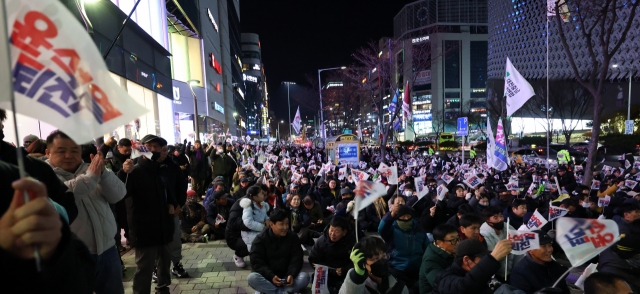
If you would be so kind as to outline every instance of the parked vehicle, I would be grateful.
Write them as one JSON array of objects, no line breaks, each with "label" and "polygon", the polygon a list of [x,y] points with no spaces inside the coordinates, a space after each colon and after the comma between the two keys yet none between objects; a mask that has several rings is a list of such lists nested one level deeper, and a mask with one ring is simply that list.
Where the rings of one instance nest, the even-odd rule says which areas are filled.
[{"label": "parked vehicle", "polygon": [[[577,150],[572,148],[565,145],[550,145],[549,152],[549,159],[553,160],[557,160],[557,154],[559,151],[564,149],[568,151],[575,163],[579,165],[583,163],[586,159],[586,154]],[[513,154],[517,155],[526,156],[530,158],[535,158],[537,157],[547,159],[547,147],[538,147],[536,148],[522,148],[513,152]]]},{"label": "parked vehicle", "polygon": [[619,146],[603,145],[597,149],[596,159],[596,163],[601,162],[604,158],[605,162],[618,162],[621,156],[627,154],[634,155],[636,154],[636,150],[632,148],[621,147]]}]

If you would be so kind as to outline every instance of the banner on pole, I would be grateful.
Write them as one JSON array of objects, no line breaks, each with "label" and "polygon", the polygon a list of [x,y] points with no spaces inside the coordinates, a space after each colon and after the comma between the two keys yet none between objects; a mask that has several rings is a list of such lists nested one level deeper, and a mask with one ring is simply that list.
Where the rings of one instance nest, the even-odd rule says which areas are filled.
[{"label": "banner on pole", "polygon": [[530,250],[536,249],[540,248],[539,240],[539,235],[535,232],[516,230],[512,230],[507,228],[508,230],[508,238],[512,245],[512,249],[511,253],[517,255],[524,255]]},{"label": "banner on pole", "polygon": [[580,265],[594,257],[615,243],[620,239],[618,227],[617,223],[613,220],[599,220],[564,217],[557,220],[556,227],[557,228],[556,241],[564,251],[568,259],[574,267]]}]

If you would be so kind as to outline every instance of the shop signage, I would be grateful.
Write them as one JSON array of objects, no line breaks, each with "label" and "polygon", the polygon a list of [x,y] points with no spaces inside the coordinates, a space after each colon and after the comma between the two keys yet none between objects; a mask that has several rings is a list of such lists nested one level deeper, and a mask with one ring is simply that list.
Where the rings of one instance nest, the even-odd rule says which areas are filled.
[{"label": "shop signage", "polygon": [[258,72],[261,68],[259,64],[254,64],[252,69],[254,70],[258,70]]},{"label": "shop signage", "polygon": [[210,53],[210,65],[218,74],[222,74],[222,70],[221,66],[215,57],[213,53]]},{"label": "shop signage", "polygon": [[418,72],[418,73],[414,82],[414,86],[429,84],[431,84],[431,71],[429,70],[425,70]]},{"label": "shop signage", "polygon": [[258,78],[256,77],[244,74],[243,75],[243,79],[246,81],[248,81],[256,83],[258,82]]},{"label": "shop signage", "polygon": [[182,104],[182,102],[180,100],[180,88],[178,87],[173,87],[173,103],[176,104]]},{"label": "shop signage", "polygon": [[423,37],[413,38],[412,40],[412,44],[415,44],[423,42],[429,40],[429,36],[421,36]]},{"label": "shop signage", "polygon": [[208,8],[207,11],[208,17],[213,26],[217,33],[218,32],[219,32],[218,26],[210,10]]},{"label": "shop signage", "polygon": [[217,111],[222,113],[223,115],[224,113],[224,108],[216,102],[214,100],[213,104],[214,102],[214,109]]}]

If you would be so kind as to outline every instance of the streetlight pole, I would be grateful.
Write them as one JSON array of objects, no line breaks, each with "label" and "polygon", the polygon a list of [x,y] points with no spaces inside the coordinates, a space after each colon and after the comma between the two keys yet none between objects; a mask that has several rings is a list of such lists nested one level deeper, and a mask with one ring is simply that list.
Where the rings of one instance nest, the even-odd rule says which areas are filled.
[{"label": "streetlight pole", "polygon": [[189,80],[190,89],[193,96],[194,110],[195,138],[195,140],[199,140],[199,129],[198,114],[197,101],[195,92],[193,90],[193,86],[199,85],[200,81],[198,80]]},{"label": "streetlight pole", "polygon": [[343,70],[347,68],[343,65],[342,67],[338,67],[322,69],[318,69],[319,94],[320,110],[320,120],[322,125],[320,130],[321,134],[321,138],[323,138],[323,144],[326,145],[326,137],[325,130],[326,126],[324,126],[323,112],[322,97],[321,75],[321,72],[324,71],[340,69]]},{"label": "streetlight pole", "polygon": [[293,84],[295,85],[296,83],[295,82],[291,82],[285,81],[286,82],[282,82],[287,85],[287,91],[288,107],[289,130],[289,135],[291,138],[291,127],[292,129],[291,123],[292,123],[291,119],[291,115],[290,98],[290,85]]}]

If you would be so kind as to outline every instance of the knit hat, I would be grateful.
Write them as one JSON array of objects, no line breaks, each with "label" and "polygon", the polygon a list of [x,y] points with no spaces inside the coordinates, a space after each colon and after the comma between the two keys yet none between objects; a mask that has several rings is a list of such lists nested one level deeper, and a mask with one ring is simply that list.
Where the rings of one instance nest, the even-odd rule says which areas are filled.
[{"label": "knit hat", "polygon": [[340,190],[340,195],[351,194],[352,194],[352,190],[349,188],[347,187]]},{"label": "knit hat", "polygon": [[535,230],[531,232],[533,232],[538,234],[539,236],[539,244],[542,245],[549,244],[553,243],[553,238],[552,238],[546,233],[540,230]]},{"label": "knit hat", "polygon": [[229,197],[227,196],[229,195],[225,193],[225,192],[221,190],[222,191],[216,191],[213,195],[214,199],[219,200],[225,198]]},{"label": "knit hat", "polygon": [[489,253],[489,252],[485,244],[480,241],[476,238],[468,239],[464,240],[457,244],[455,254],[457,260],[463,258],[464,256],[483,257]]},{"label": "knit hat", "polygon": [[188,190],[186,194],[187,194],[187,197],[197,197],[197,192],[193,190]]},{"label": "knit hat", "polygon": [[23,138],[23,142],[33,142],[39,140],[39,138],[37,136],[33,135],[28,135]]},{"label": "knit hat", "polygon": [[410,207],[406,205],[401,205],[396,216],[397,217],[399,217],[405,215],[413,215],[413,209]]}]

